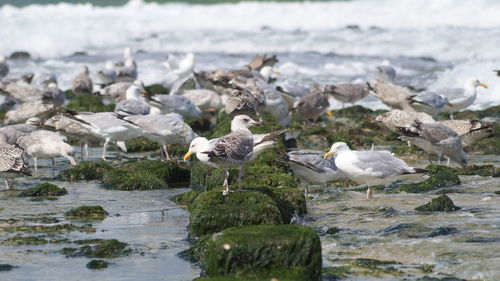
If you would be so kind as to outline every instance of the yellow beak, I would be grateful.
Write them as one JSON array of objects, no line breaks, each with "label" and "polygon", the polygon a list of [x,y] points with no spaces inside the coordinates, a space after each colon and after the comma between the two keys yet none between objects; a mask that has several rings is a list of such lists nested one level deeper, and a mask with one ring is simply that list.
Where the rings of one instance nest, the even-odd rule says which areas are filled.
[{"label": "yellow beak", "polygon": [[485,84],[481,83],[478,85],[485,88],[487,88],[489,87]]},{"label": "yellow beak", "polygon": [[144,95],[148,95],[148,92],[145,90],[143,90],[140,92]]},{"label": "yellow beak", "polygon": [[326,111],[327,116],[329,117],[333,117],[333,112],[331,111]]},{"label": "yellow beak", "polygon": [[188,151],[185,155],[183,159],[186,161],[189,159],[193,152],[192,151]]},{"label": "yellow beak", "polygon": [[334,153],[330,151],[326,153],[325,153],[323,157],[325,159],[326,159],[334,155]]}]

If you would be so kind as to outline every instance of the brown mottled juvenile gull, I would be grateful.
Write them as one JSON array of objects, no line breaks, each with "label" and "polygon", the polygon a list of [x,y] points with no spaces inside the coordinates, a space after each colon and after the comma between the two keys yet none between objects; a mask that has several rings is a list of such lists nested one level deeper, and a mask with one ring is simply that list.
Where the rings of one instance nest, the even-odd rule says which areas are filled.
[{"label": "brown mottled juvenile gull", "polygon": [[21,124],[9,125],[0,128],[0,134],[4,135],[5,136],[4,141],[8,144],[13,145],[17,144],[17,140],[22,136],[30,133],[35,131],[39,129],[36,125],[40,122],[40,118],[35,117],[27,119],[25,124]]},{"label": "brown mottled juvenile gull", "polygon": [[181,115],[174,113],[163,115],[132,115],[123,117],[123,120],[129,122],[134,126],[140,128],[142,136],[160,144],[161,158],[162,161],[171,160],[167,150],[167,144],[176,144],[187,145],[197,136],[189,125],[185,123]]},{"label": "brown mottled juvenile gull", "polygon": [[275,55],[269,57],[265,54],[263,55],[257,55],[257,56],[253,58],[249,64],[250,69],[253,70],[260,71],[263,67],[268,66],[273,67],[275,64],[279,62]]},{"label": "brown mottled juvenile gull", "polygon": [[343,172],[348,178],[359,184],[364,184],[368,185],[367,194],[367,198],[371,198],[373,193],[372,186],[379,184],[387,184],[396,177],[406,174],[412,174],[424,172],[426,170],[410,167],[404,161],[398,158],[394,157],[390,151],[359,151],[351,150],[347,144],[342,142],[338,142],[333,144],[329,152],[323,155],[326,158],[335,155],[335,164],[339,170]]},{"label": "brown mottled juvenile gull", "polygon": [[369,88],[375,95],[378,99],[388,106],[394,109],[399,109],[407,111],[415,111],[415,109],[411,106],[410,101],[413,96],[415,96],[408,88],[394,84],[393,83],[381,80],[376,80],[373,84],[367,83]]},{"label": "brown mottled juvenile gull", "polygon": [[388,112],[379,115],[375,117],[375,121],[380,122],[385,126],[392,131],[397,132],[399,127],[410,127],[416,121],[422,123],[431,123],[435,122],[432,116],[424,112],[411,112],[395,109]]},{"label": "brown mottled juvenile gull", "polygon": [[369,90],[367,85],[363,84],[353,83],[344,83],[340,84],[332,85],[327,85],[328,89],[328,93],[332,95],[335,100],[342,102],[343,108],[345,103],[349,103],[353,104],[359,100],[365,98],[369,94]]},{"label": "brown mottled juvenile gull", "polygon": [[8,75],[9,71],[9,67],[7,63],[7,60],[5,55],[0,55],[0,80],[1,80]]},{"label": "brown mottled juvenile gull", "polygon": [[297,101],[295,103],[293,107],[299,115],[308,120],[312,120],[315,122],[320,115],[326,111],[329,105],[328,97],[324,90],[319,85],[315,85],[315,86],[310,93],[302,97]]},{"label": "brown mottled juvenile gull", "polygon": [[229,88],[230,87],[229,97],[226,104],[224,109],[225,113],[232,117],[243,114],[250,115],[256,114],[261,120],[262,118],[262,112],[266,104],[266,97],[262,89],[256,86],[256,82],[254,78],[246,80],[245,84],[234,80],[226,81]]},{"label": "brown mottled juvenile gull", "polygon": [[28,102],[41,97],[42,93],[41,88],[35,85],[31,84],[32,80],[34,76],[33,74],[25,74],[20,78],[12,79],[8,79],[0,82],[0,93],[6,94],[8,95],[18,102],[22,103],[23,102]]},{"label": "brown mottled juvenile gull", "polygon": [[462,141],[462,147],[464,148],[471,145],[480,140],[487,137],[491,136],[494,132],[493,128],[490,125],[482,123],[479,120],[473,119],[469,120],[449,120],[439,121],[439,123],[444,125],[450,128],[457,133],[461,137]]},{"label": "brown mottled juvenile gull", "polygon": [[142,86],[142,82],[138,80],[137,80],[132,83],[133,82],[118,82],[107,86],[100,90],[100,95],[105,99],[112,103],[117,103],[122,100],[125,99],[127,89],[134,84],[138,86]]},{"label": "brown mottled juvenile gull", "polygon": [[462,148],[462,141],[460,136],[450,128],[439,123],[424,123],[416,122],[410,127],[403,127],[399,128],[399,133],[403,135],[401,139],[408,141],[430,154],[438,154],[438,164],[440,164],[440,160],[442,155],[448,156],[449,158],[463,167],[467,167],[467,156]]},{"label": "brown mottled juvenile gull", "polygon": [[228,168],[239,168],[238,183],[238,191],[241,191],[241,178],[243,175],[243,166],[252,156],[254,146],[252,133],[248,128],[252,126],[258,126],[263,124],[252,120],[249,116],[243,115],[239,115],[234,117],[231,123],[231,133],[218,139],[211,149],[201,152],[208,155],[208,162],[212,163],[217,167],[225,169],[224,176],[225,174],[224,185],[225,189],[223,193],[224,194],[230,193],[228,181],[229,175]]},{"label": "brown mottled juvenile gull", "polygon": [[29,169],[28,160],[26,154],[23,149],[13,145],[4,144],[0,144],[0,176],[4,178],[6,189],[10,188],[8,181],[9,178],[13,178],[25,175],[32,176]]},{"label": "brown mottled juvenile gull", "polygon": [[33,100],[35,101],[22,103],[20,106],[14,109],[7,112],[4,119],[4,125],[23,122],[32,117],[39,116],[54,112],[59,108],[55,104],[50,102],[46,102],[42,100]]},{"label": "brown mottled juvenile gull", "polygon": [[82,66],[78,75],[73,79],[72,84],[72,90],[75,95],[80,96],[93,94],[93,86],[92,81],[89,75],[89,70],[87,66]]},{"label": "brown mottled juvenile gull", "polygon": [[52,159],[56,157],[61,156],[65,158],[75,167],[76,162],[72,156],[74,152],[73,147],[65,142],[66,138],[62,136],[58,133],[46,130],[38,130],[19,138],[18,143],[26,152],[29,155],[34,158],[34,163],[35,171],[37,171],[37,158],[48,159]]}]

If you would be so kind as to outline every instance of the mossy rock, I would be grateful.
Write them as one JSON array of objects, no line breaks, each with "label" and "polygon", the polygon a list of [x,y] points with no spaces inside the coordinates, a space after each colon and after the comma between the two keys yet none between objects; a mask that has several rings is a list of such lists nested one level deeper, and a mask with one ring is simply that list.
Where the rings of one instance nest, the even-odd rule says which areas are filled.
[{"label": "mossy rock", "polygon": [[128,153],[129,152],[145,152],[158,150],[160,146],[157,142],[152,141],[143,137],[139,137],[128,141],[126,143]]},{"label": "mossy rock", "polygon": [[201,194],[192,202],[188,229],[190,234],[197,237],[218,232],[227,228],[237,226],[271,224],[283,224],[283,217],[277,203],[270,197],[258,191],[238,192],[230,193],[224,196],[220,190],[212,190]]},{"label": "mossy rock", "polygon": [[466,151],[470,151],[478,154],[487,155],[500,155],[500,122],[495,122],[490,124],[494,132],[493,135],[489,136],[488,138],[482,139],[476,142],[470,146],[465,148]]},{"label": "mossy rock", "polygon": [[194,279],[193,281],[251,281],[271,280],[288,281],[296,281],[309,280],[306,274],[307,274],[304,268],[300,267],[294,268],[275,269],[267,270],[255,270],[247,273],[242,276],[226,276],[206,277],[202,277]]},{"label": "mossy rock", "polygon": [[172,201],[180,205],[184,205],[188,206],[191,205],[201,192],[194,190],[189,190],[189,191],[173,196]]},{"label": "mossy rock", "polygon": [[0,264],[0,272],[5,271],[9,271],[17,267],[18,266],[14,266],[9,264]]},{"label": "mossy rock", "polygon": [[127,255],[131,253],[131,249],[127,248],[128,244],[114,239],[107,240],[103,239],[91,239],[85,240],[75,241],[83,246],[76,248],[70,247],[61,249],[61,253],[69,257],[76,257],[99,258],[113,258]]},{"label": "mossy rock", "polygon": [[76,166],[69,169],[63,171],[60,177],[68,181],[91,180],[98,180],[102,179],[104,173],[112,169],[112,167],[109,163],[103,162],[97,162],[83,161]]},{"label": "mossy rock", "polygon": [[98,269],[103,269],[107,268],[109,264],[107,261],[101,260],[92,260],[86,264],[86,267],[89,269],[97,270]]},{"label": "mossy rock", "polygon": [[172,161],[164,162],[157,160],[154,161],[148,160],[146,161],[133,161],[124,163],[105,172],[102,179],[105,188],[123,190],[142,190],[163,189],[171,187],[185,187],[189,185],[190,177],[190,171],[184,163]]},{"label": "mossy rock", "polygon": [[146,91],[152,95],[157,94],[169,94],[169,92],[170,90],[166,87],[160,84],[153,84],[145,87]]},{"label": "mossy rock", "polygon": [[[488,117],[495,118],[500,118],[500,106],[494,106],[481,110],[474,111],[472,110],[466,110],[459,112],[455,112],[454,115],[454,119],[458,120],[473,119],[480,119]],[[440,119],[449,119],[450,116],[449,113],[440,113],[439,115]]]},{"label": "mossy rock", "polygon": [[469,280],[459,278],[451,277],[437,277],[423,276],[425,277],[420,277],[414,280],[417,281],[467,281]]},{"label": "mossy rock", "polygon": [[3,231],[11,233],[15,232],[34,233],[41,233],[39,232],[48,233],[54,233],[71,232],[75,231],[86,232],[95,232],[95,229],[90,225],[81,226],[77,226],[72,224],[59,224],[55,225],[26,225],[20,226],[0,227],[0,231]]},{"label": "mossy rock", "polygon": [[60,188],[57,186],[53,184],[46,182],[43,183],[35,187],[30,188],[25,190],[18,195],[20,197],[37,197],[58,196],[62,196],[67,194],[68,193],[66,189],[64,188]]},{"label": "mossy rock", "polygon": [[81,206],[79,207],[66,212],[64,216],[74,218],[91,219],[98,219],[102,220],[103,219],[109,215],[110,214],[106,211],[100,206]]},{"label": "mossy rock", "polygon": [[291,220],[294,215],[303,216],[307,214],[307,206],[305,197],[303,191],[297,188],[281,187],[255,186],[257,187],[249,187],[248,190],[257,190],[269,196],[277,203],[283,218],[284,223],[286,224],[290,223]]},{"label": "mossy rock", "polygon": [[26,237],[18,235],[16,235],[16,236],[8,238],[1,243],[4,245],[10,246],[31,245],[44,245],[49,243],[49,241],[45,239],[39,237],[33,236]]},{"label": "mossy rock", "polygon": [[[422,193],[438,189],[443,187],[447,187],[455,185],[459,185],[461,183],[456,171],[453,168],[440,165],[430,165],[425,168],[429,170],[430,176],[429,178],[423,181],[415,183],[401,184],[397,184],[395,189],[390,191],[413,193]],[[393,188],[390,185],[389,188]]]},{"label": "mossy rock", "polygon": [[262,225],[226,229],[222,233],[214,235],[209,240],[207,252],[203,257],[203,264],[209,277],[228,276],[258,278],[257,280],[269,280],[273,278],[279,278],[279,274],[289,269],[293,277],[286,276],[285,280],[320,280],[322,263],[321,254],[321,244],[318,236],[311,228],[295,225],[266,226]]},{"label": "mossy rock", "polygon": [[471,165],[464,168],[458,168],[456,172],[460,175],[477,175],[485,177],[491,176],[492,177],[500,177],[500,168],[497,168],[492,165]]},{"label": "mossy rock", "polygon": [[458,210],[461,208],[456,206],[455,206],[452,200],[446,195],[442,195],[438,197],[433,199],[429,202],[416,208],[415,209],[415,210],[420,211],[453,211]]},{"label": "mossy rock", "polygon": [[105,105],[103,102],[101,97],[95,95],[75,96],[74,95],[71,90],[65,92],[67,97],[72,97],[69,102],[65,107],[70,110],[81,112],[113,112],[115,105],[113,104]]}]

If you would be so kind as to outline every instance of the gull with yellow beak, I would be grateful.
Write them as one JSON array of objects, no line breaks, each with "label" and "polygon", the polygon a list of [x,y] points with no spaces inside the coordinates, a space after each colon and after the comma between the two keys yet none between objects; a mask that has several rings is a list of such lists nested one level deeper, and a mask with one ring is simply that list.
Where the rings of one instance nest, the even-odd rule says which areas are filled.
[{"label": "gull with yellow beak", "polygon": [[472,104],[475,100],[477,96],[477,87],[489,88],[486,84],[481,83],[478,79],[470,78],[466,80],[463,88],[445,88],[436,90],[437,94],[441,95],[447,98],[449,103],[445,107],[444,105],[443,111],[452,113],[450,116],[453,121],[453,112],[457,112],[466,108]]},{"label": "gull with yellow beak", "polygon": [[241,179],[243,175],[243,165],[252,158],[254,150],[254,141],[252,133],[248,128],[255,126],[260,126],[263,124],[255,121],[246,115],[239,115],[234,117],[231,123],[231,133],[215,140],[212,140],[207,142],[200,138],[195,139],[191,144],[188,152],[183,159],[188,160],[192,153],[196,153],[199,159],[209,165],[216,168],[223,168],[225,177],[223,186],[225,189],[223,193],[225,195],[230,192],[228,183],[229,173],[228,168],[239,168],[238,183],[238,191],[241,191]]},{"label": "gull with yellow beak", "polygon": [[423,173],[427,170],[410,167],[402,160],[393,156],[391,152],[387,151],[359,151],[351,150],[347,144],[343,142],[338,142],[333,144],[329,152],[324,154],[325,159],[331,156],[335,155],[335,164],[339,170],[343,172],[348,178],[359,184],[364,184],[368,185],[367,194],[367,198],[372,198],[373,191],[371,186],[379,184],[388,184],[395,177],[407,174]]}]

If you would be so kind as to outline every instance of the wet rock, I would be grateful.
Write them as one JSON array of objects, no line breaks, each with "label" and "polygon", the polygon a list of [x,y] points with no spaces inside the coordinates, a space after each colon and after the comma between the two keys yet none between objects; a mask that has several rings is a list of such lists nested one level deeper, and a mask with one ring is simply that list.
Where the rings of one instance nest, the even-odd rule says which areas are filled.
[{"label": "wet rock", "polygon": [[9,264],[0,264],[0,272],[5,271],[9,271],[17,267],[18,266],[14,266]]},{"label": "wet rock", "polygon": [[192,204],[188,228],[191,236],[200,236],[215,233],[230,227],[250,225],[273,224],[279,224],[283,223],[283,217],[276,202],[267,195],[257,191],[241,192],[234,192],[224,196],[220,190],[213,190],[201,194],[196,198]]},{"label": "wet rock", "polygon": [[65,92],[67,98],[70,99],[68,104],[64,107],[73,111],[82,112],[113,112],[115,105],[111,104],[105,105],[103,102],[101,97],[95,95],[75,96],[70,89]]},{"label": "wet rock", "polygon": [[[270,280],[274,278],[281,280],[321,280],[321,246],[319,236],[311,229],[303,226],[293,225],[280,225],[278,226],[251,226],[227,229],[221,233],[212,236],[208,243],[207,253],[203,257],[203,264],[209,277],[228,276],[235,276],[257,280]],[[283,274],[284,279],[280,278]]]},{"label": "wet rock", "polygon": [[500,177],[500,168],[497,168],[492,165],[471,165],[464,168],[457,168],[456,170],[459,175],[477,175],[485,177],[489,176],[496,177]]},{"label": "wet rock", "polygon": [[441,227],[433,229],[431,231],[422,235],[421,238],[429,238],[433,237],[449,235],[454,234],[458,232],[458,229],[454,227]]},{"label": "wet rock", "polygon": [[326,232],[326,234],[333,235],[339,233],[341,230],[342,232],[342,229],[337,227],[329,227]]},{"label": "wet rock", "polygon": [[14,51],[9,57],[9,59],[13,60],[24,59],[29,59],[31,58],[31,54],[29,52],[23,51]]},{"label": "wet rock", "polygon": [[337,266],[335,267],[327,267],[322,269],[322,280],[325,281],[333,281],[340,280],[347,277],[352,272],[350,267],[348,266]]},{"label": "wet rock", "polygon": [[154,161],[148,160],[146,161],[135,161],[127,162],[104,172],[102,179],[105,188],[123,190],[141,190],[164,189],[171,187],[185,187],[189,185],[190,177],[190,170],[184,163],[172,161],[164,162],[157,160]]},{"label": "wet rock", "polygon": [[128,153],[129,152],[141,152],[154,151],[159,149],[160,145],[156,142],[147,139],[143,137],[139,137],[128,141],[126,144]]},{"label": "wet rock", "polygon": [[131,249],[129,249],[127,243],[121,242],[115,239],[108,240],[102,239],[91,239],[85,240],[74,241],[78,244],[83,245],[77,248],[67,247],[69,248],[63,248],[60,252],[68,257],[76,257],[99,258],[113,258],[127,255],[131,253]]},{"label": "wet rock", "polygon": [[66,212],[65,215],[67,217],[83,219],[96,219],[101,220],[105,218],[110,214],[106,211],[100,206],[81,206],[79,207]]},{"label": "wet rock", "polygon": [[92,260],[86,264],[86,267],[89,269],[97,270],[98,269],[103,269],[107,268],[109,264],[107,261],[101,260]]},{"label": "wet rock", "polygon": [[11,237],[2,242],[3,245],[11,246],[30,245],[43,245],[49,243],[49,241],[45,239],[38,237],[34,236],[24,237],[19,235],[15,235],[17,236]]},{"label": "wet rock", "polygon": [[397,265],[401,264],[401,263],[393,261],[385,261],[373,259],[365,258],[360,258],[352,260],[352,265],[364,268],[369,270],[373,272],[381,272],[392,273],[400,271],[398,270],[392,265]]},{"label": "wet rock", "polygon": [[414,280],[417,281],[468,281],[465,279],[461,279],[453,277],[446,277],[438,278],[440,277],[435,277],[423,276],[425,277],[421,277]]},{"label": "wet rock", "polygon": [[471,243],[496,243],[500,242],[500,237],[470,237],[460,242]]},{"label": "wet rock", "polygon": [[429,202],[416,208],[415,209],[415,210],[420,211],[453,211],[458,210],[461,208],[456,206],[455,206],[452,200],[446,195],[442,195],[438,197],[433,199]]},{"label": "wet rock", "polygon": [[499,191],[495,191],[494,194],[499,195],[500,195],[500,189]]},{"label": "wet rock", "polygon": [[66,170],[61,173],[61,178],[68,181],[91,180],[97,180],[102,179],[104,173],[109,170],[113,167],[111,165],[105,162],[98,162],[82,161],[78,165]]},{"label": "wet rock", "polygon": [[180,205],[183,205],[190,206],[201,192],[194,190],[189,190],[189,191],[176,195],[171,200]]},{"label": "wet rock", "polygon": [[72,224],[60,224],[56,225],[28,225],[20,226],[0,227],[0,231],[3,231],[11,233],[14,232],[37,233],[43,232],[45,233],[74,232],[72,231],[89,232],[95,232],[95,229],[90,225],[81,226],[77,226]]},{"label": "wet rock", "polygon": [[395,189],[389,186],[388,188],[393,192],[421,193],[427,192],[441,188],[460,184],[461,183],[456,171],[453,168],[440,165],[430,165],[425,168],[430,171],[430,177],[423,181],[415,183],[401,184],[396,185]]},{"label": "wet rock", "polygon": [[152,95],[157,94],[169,94],[169,89],[167,88],[162,85],[158,84],[153,84],[145,87],[146,91]]},{"label": "wet rock", "polygon": [[46,182],[43,183],[35,187],[27,189],[22,192],[17,196],[22,197],[37,197],[58,196],[62,196],[67,194],[68,193],[66,189],[64,188],[60,188],[57,186],[53,184]]}]

